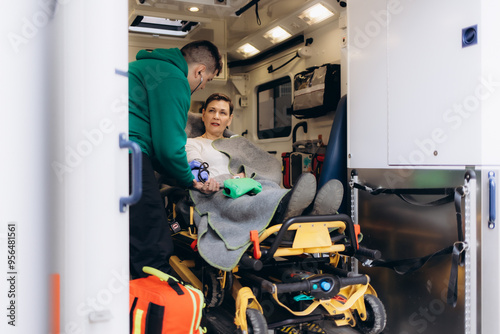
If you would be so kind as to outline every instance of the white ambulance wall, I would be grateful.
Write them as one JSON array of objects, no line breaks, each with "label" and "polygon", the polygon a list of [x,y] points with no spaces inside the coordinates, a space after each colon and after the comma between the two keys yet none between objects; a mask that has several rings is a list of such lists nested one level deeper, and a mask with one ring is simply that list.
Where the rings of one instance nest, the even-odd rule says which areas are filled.
[{"label": "white ambulance wall", "polygon": [[184,40],[176,40],[168,39],[157,37],[153,37],[152,35],[142,34],[129,34],[128,43],[128,56],[129,62],[136,61],[136,55],[140,50],[145,49],[167,48],[171,48],[176,47],[181,48],[185,44]]},{"label": "white ambulance wall", "polygon": [[[2,98],[4,112],[0,130],[4,159],[0,171],[0,199],[2,203],[0,241],[2,247],[4,275],[1,283],[3,316],[0,333],[128,333],[128,214],[119,212],[119,197],[128,195],[128,152],[118,148],[118,132],[127,132],[127,80],[124,74],[127,64],[126,18],[127,14],[125,3],[88,1],[29,1],[12,2],[7,17],[1,22],[3,59],[7,65],[3,71]],[[7,255],[11,255],[11,264],[7,270]],[[102,24],[88,24],[92,19]]]},{"label": "white ambulance wall", "polygon": [[[388,72],[387,90],[388,102],[388,164],[393,165],[455,165],[478,164],[480,159],[481,100],[488,92],[482,85],[480,58],[481,45],[486,41],[481,39],[479,44],[462,48],[462,29],[479,24],[479,36],[481,37],[480,6],[472,6],[469,0],[451,0],[435,2],[428,0],[422,2],[402,1],[398,12],[391,15],[388,25],[387,55]],[[423,25],[415,29],[415,23],[426,19],[432,19],[437,25]],[[463,152],[457,152],[457,147],[463,148]],[[436,20],[445,17],[440,23]],[[429,13],[430,6],[434,9]]]},{"label": "white ambulance wall", "polygon": [[48,333],[51,313],[49,294],[51,230],[51,210],[53,194],[47,186],[51,173],[49,164],[51,155],[49,122],[50,118],[49,96],[50,68],[50,41],[49,18],[52,9],[41,6],[38,0],[31,0],[10,3],[8,13],[0,23],[3,38],[0,42],[3,63],[1,87],[2,95],[2,120],[0,124],[0,140],[2,144],[3,159],[0,168],[0,241],[2,272],[0,283],[0,303],[2,311],[0,326],[0,333]]},{"label": "white ambulance wall", "polygon": [[[484,167],[485,172],[495,171],[494,181],[498,185],[500,158],[498,151],[500,144],[498,128],[500,121],[500,90],[498,84],[500,77],[499,61],[500,57],[500,40],[498,36],[499,27],[498,14],[500,10],[500,2],[493,0],[484,1],[481,9],[482,27],[481,31],[484,39],[489,42],[485,46],[481,55],[482,69],[495,83],[495,88],[490,97],[482,102],[483,111],[482,128],[482,161],[486,164],[490,163],[497,165],[493,167]],[[481,238],[482,242],[481,275],[482,280],[481,285],[485,287],[481,297],[481,324],[483,333],[500,333],[500,320],[498,316],[500,308],[500,290],[499,286],[500,274],[499,262],[500,256],[500,235],[498,219],[497,217],[495,229],[487,228],[488,224],[490,207],[489,200],[482,200],[482,207]],[[499,200],[498,186],[494,189],[490,189],[488,180],[484,176],[480,194],[485,199],[492,195],[496,197],[496,211],[492,211],[498,216]]]},{"label": "white ambulance wall", "polygon": [[[498,215],[498,211],[500,200],[498,193],[498,179],[500,172],[497,166],[486,166],[477,173],[482,175],[482,178],[478,178],[479,189],[478,196],[481,200],[478,209],[481,213],[477,220],[479,235],[481,242],[481,256],[478,265],[480,281],[477,282],[482,291],[480,300],[481,306],[481,313],[477,320],[481,323],[481,333],[500,333],[500,317],[498,317],[500,310],[500,286],[498,283],[500,279],[500,233]],[[491,214],[497,214],[494,221],[494,226],[490,225],[492,218]],[[491,199],[495,199],[494,203]],[[492,185],[491,180],[494,181]]]},{"label": "white ambulance wall", "polygon": [[[54,44],[52,58],[54,70],[48,81],[51,85],[51,120],[53,128],[51,148],[54,152],[51,162],[53,198],[55,208],[53,224],[53,239],[52,270],[60,276],[60,333],[124,333],[129,331],[128,289],[129,271],[128,212],[120,212],[119,199],[129,195],[128,149],[119,149],[119,133],[128,134],[127,32],[127,8],[124,2],[120,4],[112,2],[99,3],[95,0],[59,4],[53,20]],[[102,24],[88,24],[92,19]],[[29,315],[25,314],[25,321],[29,321]]]},{"label": "white ambulance wall", "polygon": [[483,155],[480,160],[485,164],[500,165],[500,155],[498,152],[500,145],[500,131],[497,130],[500,123],[500,40],[497,35],[500,30],[500,22],[497,15],[500,11],[500,2],[493,0],[484,1],[481,9],[481,35],[483,40],[488,42],[482,47],[481,61],[483,76],[491,82],[490,86],[493,90],[486,100],[482,100],[482,129],[481,133],[482,137],[482,146],[481,150]]},{"label": "white ambulance wall", "polygon": [[[496,36],[500,26],[497,16],[500,4],[493,0],[469,2],[461,1],[445,1],[441,2],[419,1],[363,0],[349,2],[348,13],[349,39],[349,66],[348,137],[349,167],[357,170],[363,182],[374,187],[421,188],[461,184],[462,163],[475,166],[479,188],[477,214],[472,213],[472,224],[477,224],[477,239],[471,238],[470,253],[473,259],[478,255],[477,272],[472,271],[472,279],[467,282],[459,278],[459,284],[471,284],[472,296],[471,305],[474,312],[462,311],[464,303],[460,302],[455,309],[442,309],[431,321],[417,312],[445,302],[436,293],[446,290],[436,285],[446,281],[431,272],[440,266],[423,268],[410,277],[398,277],[393,273],[374,269],[372,277],[374,286],[386,307],[388,318],[387,333],[422,332],[429,333],[464,332],[464,317],[471,316],[472,332],[497,333],[500,327],[498,312],[499,299],[498,278],[498,226],[494,229],[488,229],[489,194],[486,171],[494,171],[498,174],[500,135],[498,130],[500,102],[500,55],[500,41]],[[422,245],[432,248],[433,239],[442,245],[444,240],[454,236],[453,231],[443,230],[453,225],[454,212],[450,211],[446,219],[439,219],[433,226],[415,225],[421,214],[427,224],[438,216],[421,207],[415,215],[415,208],[403,203],[393,205],[363,193],[360,197],[358,218],[365,237],[366,246],[381,250],[385,258],[406,258],[400,250],[414,250],[422,255]],[[432,41],[418,44],[416,40],[440,36],[458,20],[462,20],[459,26],[478,24],[479,44],[463,49],[455,44],[457,56],[442,57],[449,47],[443,49]],[[436,144],[440,136],[428,137],[436,127],[444,129],[444,115],[451,116],[456,129],[448,127],[444,133],[448,139]],[[385,10],[396,16],[392,23],[409,30],[388,31]],[[416,112],[413,105],[417,93],[428,99],[429,107],[420,107]],[[390,155],[407,157],[408,164],[400,167],[390,164]],[[451,69],[465,75],[453,83],[443,72]],[[406,79],[397,71],[405,67],[401,60],[411,65]],[[425,139],[434,139],[436,147],[432,152],[429,140],[425,145],[416,146],[416,138],[420,144]],[[414,287],[433,286],[434,293],[420,292]],[[452,31],[455,42],[460,43],[460,28]],[[464,298],[464,287],[459,286],[459,298]],[[408,33],[415,45],[407,45]],[[445,168],[430,162],[436,158]],[[394,132],[398,126],[409,131]],[[397,147],[398,136],[405,144]],[[463,111],[446,114],[448,109]],[[416,164],[418,156],[427,159]],[[439,208],[439,214],[443,214],[445,209]],[[401,117],[397,122],[390,117]],[[431,151],[431,156],[421,155]],[[397,52],[389,55],[387,50]],[[406,99],[407,107],[401,105]]]},{"label": "white ambulance wall", "polygon": [[[247,137],[266,151],[277,151],[276,158],[280,157],[282,152],[292,151],[292,134],[285,138],[267,139],[259,140],[257,134],[257,102],[256,87],[260,85],[286,76],[290,77],[293,84],[293,75],[310,67],[330,63],[342,64],[341,41],[344,30],[340,29],[338,20],[334,20],[315,31],[304,35],[305,39],[313,37],[313,42],[310,46],[313,50],[312,57],[305,59],[300,58],[293,61],[276,72],[269,74],[267,68],[271,65],[276,68],[294,56],[297,49],[303,46],[287,50],[277,55],[270,60],[266,60],[258,64],[241,68],[231,69],[231,74],[247,73],[249,79],[247,85],[248,107],[242,108],[237,108],[232,126],[239,132],[248,131]],[[300,120],[292,116],[292,130],[294,125],[305,120],[308,124],[308,133],[304,133],[301,127],[297,132],[297,140],[317,139],[321,133],[324,143],[328,141],[334,114],[329,113],[322,117]],[[345,95],[345,77],[342,78],[344,92],[341,93]]]},{"label": "white ambulance wall", "polygon": [[[500,98],[498,81],[500,70],[498,59],[500,50],[498,40],[491,31],[498,31],[499,23],[491,16],[493,1],[485,1],[480,5],[471,6],[469,0],[440,2],[438,6],[430,1],[421,2],[374,0],[349,3],[348,20],[349,65],[348,140],[349,166],[355,168],[383,168],[399,166],[420,166],[417,168],[433,168],[432,166],[454,166],[496,164],[500,161],[498,154],[491,154],[492,149],[500,144],[500,135],[493,124],[498,124],[498,109]],[[462,29],[478,24],[478,44],[462,48]],[[436,24],[420,24],[431,21]]]},{"label": "white ambulance wall", "polygon": [[[349,156],[348,163],[349,167],[355,166],[359,168],[369,160],[369,167],[374,168],[387,167],[387,95],[386,91],[387,71],[386,49],[387,41],[387,29],[385,24],[381,24],[370,15],[370,9],[377,10],[384,9],[386,5],[386,0],[374,0],[370,1],[351,1],[347,12],[348,30],[348,47],[349,57],[347,69],[348,75],[348,152]],[[368,22],[373,26],[374,32],[369,35],[364,31]],[[359,110],[364,112],[352,112],[352,110]]]}]

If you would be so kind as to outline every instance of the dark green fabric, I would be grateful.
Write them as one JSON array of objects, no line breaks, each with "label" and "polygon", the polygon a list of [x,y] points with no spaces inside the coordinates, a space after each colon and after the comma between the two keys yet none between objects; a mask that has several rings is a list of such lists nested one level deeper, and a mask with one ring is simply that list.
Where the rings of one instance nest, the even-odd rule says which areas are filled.
[{"label": "dark green fabric", "polygon": [[182,186],[188,187],[192,185],[193,177],[187,161],[185,149],[186,137],[185,129],[187,121],[187,116],[190,106],[191,93],[189,83],[187,79],[188,66],[179,49],[156,49],[151,52],[144,50],[139,51],[136,57],[137,60],[129,64],[129,138],[139,144],[143,152],[149,156],[156,171],[167,177],[178,180]]}]

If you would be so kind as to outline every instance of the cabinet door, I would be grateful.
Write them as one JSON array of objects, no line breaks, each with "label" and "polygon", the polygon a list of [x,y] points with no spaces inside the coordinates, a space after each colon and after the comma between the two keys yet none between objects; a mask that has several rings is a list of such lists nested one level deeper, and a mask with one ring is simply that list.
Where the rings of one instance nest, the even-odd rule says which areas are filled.
[{"label": "cabinet door", "polygon": [[[480,164],[481,154],[481,105],[491,87],[481,75],[481,6],[477,3],[465,0],[421,1],[402,0],[400,7],[400,13],[389,18],[387,32],[388,138],[388,157],[390,165],[453,165]],[[477,25],[478,43],[463,47],[462,30]]]},{"label": "cabinet door", "polygon": [[119,199],[129,194],[128,177],[128,150],[119,148],[119,134],[128,132],[128,82],[126,74],[128,66],[127,31],[127,4],[122,1],[107,1],[85,0],[60,3],[53,18],[52,29],[53,48],[51,53],[53,74],[50,81],[52,88],[53,114],[50,121],[53,128],[52,143],[54,153],[51,163],[54,215],[52,233],[55,240],[51,259],[52,273],[60,276],[60,331],[66,333],[128,333],[128,256],[128,212],[120,212]]},{"label": "cabinet door", "polygon": [[2,60],[2,73],[0,80],[1,111],[0,130],[1,155],[0,164],[0,300],[1,310],[0,333],[48,333],[49,328],[48,293],[50,269],[49,264],[51,193],[48,186],[47,180],[51,175],[49,164],[51,155],[48,123],[50,119],[48,78],[49,54],[49,34],[43,25],[48,19],[38,0],[24,0],[10,3],[4,19],[0,21]]}]

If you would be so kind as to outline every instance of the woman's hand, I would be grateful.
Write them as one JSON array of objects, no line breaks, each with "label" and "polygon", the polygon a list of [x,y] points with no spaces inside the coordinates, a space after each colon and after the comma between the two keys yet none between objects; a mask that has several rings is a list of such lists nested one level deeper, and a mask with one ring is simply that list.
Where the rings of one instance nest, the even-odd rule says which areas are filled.
[{"label": "woman's hand", "polygon": [[193,187],[201,192],[205,194],[209,194],[214,193],[220,190],[220,184],[213,178],[209,178],[205,183],[199,182],[194,179],[193,180]]}]

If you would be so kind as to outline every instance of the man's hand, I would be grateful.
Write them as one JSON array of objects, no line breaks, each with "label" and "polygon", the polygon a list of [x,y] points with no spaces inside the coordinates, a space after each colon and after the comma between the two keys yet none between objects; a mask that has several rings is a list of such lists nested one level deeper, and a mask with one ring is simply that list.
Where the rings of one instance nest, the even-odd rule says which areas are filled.
[{"label": "man's hand", "polygon": [[193,187],[201,192],[205,194],[209,194],[214,193],[220,190],[220,184],[213,178],[209,178],[205,183],[199,182],[194,179],[193,180]]}]

